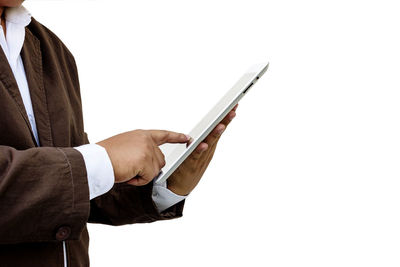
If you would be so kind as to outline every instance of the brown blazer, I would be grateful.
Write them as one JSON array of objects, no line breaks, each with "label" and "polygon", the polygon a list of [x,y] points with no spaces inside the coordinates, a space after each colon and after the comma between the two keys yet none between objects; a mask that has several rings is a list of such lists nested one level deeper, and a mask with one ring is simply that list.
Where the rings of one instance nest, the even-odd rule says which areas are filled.
[{"label": "brown blazer", "polygon": [[0,245],[0,266],[63,266],[63,252],[62,241],[66,241],[68,266],[89,266],[88,250],[89,238],[86,226],[86,222],[114,225],[151,222],[158,220],[182,217],[183,201],[172,207],[161,214],[157,212],[151,197],[152,185],[137,187],[124,184],[115,185],[109,192],[89,202],[89,194],[85,164],[82,155],[72,147],[81,145],[89,142],[83,126],[80,92],[77,70],[73,56],[61,41],[49,30],[34,19],[26,28],[25,42],[21,53],[28,81],[41,147],[36,144],[15,79],[3,51],[0,48]]}]

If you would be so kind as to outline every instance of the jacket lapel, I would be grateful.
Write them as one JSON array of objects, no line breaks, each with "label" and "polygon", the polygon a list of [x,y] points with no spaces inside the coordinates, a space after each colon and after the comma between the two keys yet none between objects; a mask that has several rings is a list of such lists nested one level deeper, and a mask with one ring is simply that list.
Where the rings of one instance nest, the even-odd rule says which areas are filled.
[{"label": "jacket lapel", "polygon": [[19,111],[25,122],[31,134],[31,136],[36,146],[37,146],[34,136],[23,102],[19,89],[11,68],[8,62],[7,58],[2,49],[0,47],[0,80],[13,98],[17,106]]},{"label": "jacket lapel", "polygon": [[40,146],[53,146],[52,131],[51,131],[46,92],[44,86],[43,78],[42,57],[40,46],[40,42],[26,27],[25,41],[21,52],[21,56],[23,61],[33,107],[39,138]]}]

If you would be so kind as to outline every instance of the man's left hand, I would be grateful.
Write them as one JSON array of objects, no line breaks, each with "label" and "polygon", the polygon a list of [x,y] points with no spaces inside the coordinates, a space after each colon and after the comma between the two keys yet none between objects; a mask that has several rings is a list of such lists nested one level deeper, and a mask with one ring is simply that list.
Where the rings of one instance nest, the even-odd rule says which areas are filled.
[{"label": "man's left hand", "polygon": [[202,143],[199,144],[195,150],[177,169],[167,180],[167,188],[176,194],[184,196],[189,194],[196,186],[200,180],[208,166],[215,152],[216,147],[220,137],[234,117],[236,116],[236,112],[237,104],[220,123],[213,130],[205,139]]}]

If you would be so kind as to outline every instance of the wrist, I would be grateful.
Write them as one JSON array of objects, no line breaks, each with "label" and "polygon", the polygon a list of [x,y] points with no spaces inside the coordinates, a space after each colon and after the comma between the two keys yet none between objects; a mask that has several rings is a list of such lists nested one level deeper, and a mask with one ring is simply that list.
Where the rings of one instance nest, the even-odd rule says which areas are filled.
[{"label": "wrist", "polygon": [[184,196],[188,195],[190,192],[190,190],[188,190],[179,186],[175,183],[169,179],[167,181],[167,188],[172,192],[177,195]]}]

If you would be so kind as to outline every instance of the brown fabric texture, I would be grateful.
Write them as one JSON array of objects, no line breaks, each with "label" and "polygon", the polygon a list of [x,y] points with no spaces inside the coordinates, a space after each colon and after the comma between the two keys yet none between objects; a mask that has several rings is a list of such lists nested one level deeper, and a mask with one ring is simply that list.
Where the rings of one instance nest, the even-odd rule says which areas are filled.
[{"label": "brown fabric texture", "polygon": [[64,266],[62,240],[66,241],[68,267],[89,266],[88,248],[89,238],[86,226],[87,222],[115,225],[152,222],[158,220],[170,219],[182,216],[184,201],[161,213],[157,212],[151,197],[152,185],[137,187],[124,184],[115,185],[109,192],[90,201],[85,163],[81,154],[72,147],[89,143],[87,135],[84,131],[78,74],[73,56],[61,41],[48,29],[32,18],[32,22],[27,26],[25,41],[21,53],[28,81],[38,131],[40,146],[35,141],[17,84],[4,53],[0,48],[0,214],[0,266]]}]

